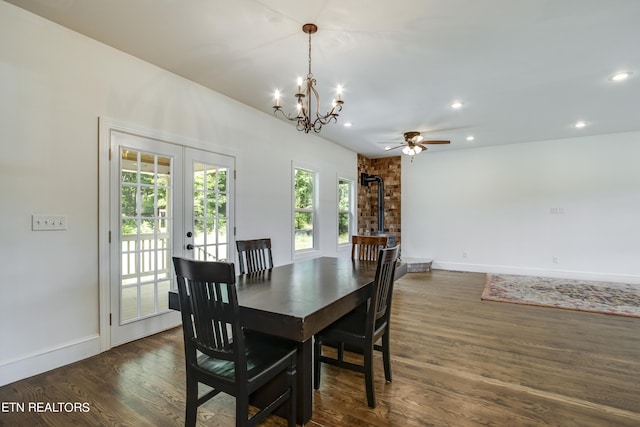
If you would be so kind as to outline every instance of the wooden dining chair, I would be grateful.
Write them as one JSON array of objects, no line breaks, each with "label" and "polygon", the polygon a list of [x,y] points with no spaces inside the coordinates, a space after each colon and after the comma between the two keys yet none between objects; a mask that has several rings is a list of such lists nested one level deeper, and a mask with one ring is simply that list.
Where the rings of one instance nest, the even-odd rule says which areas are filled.
[{"label": "wooden dining chair", "polygon": [[379,250],[385,248],[387,244],[387,236],[364,236],[354,235],[352,238],[352,245],[351,258],[355,260],[377,261],[378,254]]},{"label": "wooden dining chair", "polygon": [[238,253],[240,274],[252,273],[273,268],[273,263],[271,245],[271,238],[261,238],[263,239],[243,240],[236,241],[236,245]]},{"label": "wooden dining chair", "polygon": [[[364,310],[354,310],[324,329],[315,336],[314,352],[314,388],[318,389],[320,385],[321,362],[364,373],[368,406],[374,408],[376,404],[373,377],[373,350],[382,351],[385,379],[390,383],[392,379],[390,359],[390,351],[389,330],[395,268],[399,253],[399,246],[380,250],[374,282],[370,289],[370,293]],[[344,349],[348,351],[358,353],[363,356],[363,365],[344,361],[342,351],[338,351],[338,356],[334,358],[322,354],[322,346],[332,347],[338,350]],[[381,339],[381,345],[376,343]]]},{"label": "wooden dining chair", "polygon": [[[295,344],[262,334],[245,334],[242,328],[235,284],[235,268],[233,263],[197,261],[174,256],[173,261],[177,277],[183,328],[186,366],[186,405],[185,426],[195,426],[198,407],[221,392],[234,396],[236,400],[236,426],[255,426],[276,409],[284,404],[288,404],[288,426],[296,426],[296,364],[297,354]],[[249,418],[249,398],[259,388],[282,374],[286,379],[283,390],[274,390],[276,396],[258,412]],[[199,382],[207,385],[213,389],[202,396],[197,395]]]}]

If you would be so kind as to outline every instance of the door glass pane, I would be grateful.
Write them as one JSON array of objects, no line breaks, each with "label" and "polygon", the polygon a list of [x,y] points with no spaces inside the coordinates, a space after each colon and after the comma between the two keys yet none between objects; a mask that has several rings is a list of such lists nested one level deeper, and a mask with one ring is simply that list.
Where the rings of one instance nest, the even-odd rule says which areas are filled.
[{"label": "door glass pane", "polygon": [[161,280],[164,284],[171,275],[170,255],[172,220],[171,212],[172,158],[134,150],[121,149],[120,164],[121,187],[120,192],[120,237],[121,241],[120,312],[120,324],[126,323],[167,310],[167,298],[166,286],[158,286]]},{"label": "door glass pane", "polygon": [[225,244],[219,244],[217,248],[219,254],[227,254],[227,245]]},{"label": "door glass pane", "polygon": [[220,169],[219,168],[217,177],[218,179],[217,183],[219,192],[223,193],[227,191],[227,170],[225,169]]},{"label": "door glass pane", "polygon": [[204,171],[205,165],[198,162],[194,162],[194,180],[193,184],[194,192],[200,192],[204,191]]},{"label": "door glass pane", "polygon": [[[171,280],[165,280],[158,283],[158,295],[167,295],[171,287]],[[164,311],[169,309],[168,304],[168,299],[162,298],[158,298],[158,311]]]},{"label": "door glass pane", "polygon": [[140,307],[140,315],[144,316],[149,315],[155,313],[156,309],[155,304],[155,283],[150,283],[140,287],[140,298],[141,302]]},{"label": "door glass pane", "polygon": [[206,216],[208,218],[215,218],[215,216],[217,209],[217,195],[215,192],[211,192],[207,194]]},{"label": "door glass pane", "polygon": [[193,255],[196,260],[228,260],[228,247],[227,243],[228,229],[227,220],[228,214],[226,201],[228,196],[226,192],[228,185],[228,176],[227,169],[216,165],[194,162],[193,191],[193,228],[194,232],[193,241]]},{"label": "door glass pane", "polygon": [[226,195],[222,194],[218,196],[218,200],[216,202],[217,207],[217,211],[220,222],[225,222],[226,224],[227,210],[227,204]]},{"label": "door glass pane", "polygon": [[138,317],[138,289],[136,285],[132,286],[123,286],[121,290],[121,319],[132,319]]}]

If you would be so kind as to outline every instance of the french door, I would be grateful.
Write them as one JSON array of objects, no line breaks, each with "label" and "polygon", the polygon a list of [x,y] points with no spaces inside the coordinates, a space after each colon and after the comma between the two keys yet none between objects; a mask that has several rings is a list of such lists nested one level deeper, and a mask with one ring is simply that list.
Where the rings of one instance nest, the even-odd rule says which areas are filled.
[{"label": "french door", "polygon": [[159,332],[180,324],[180,314],[168,308],[168,291],[175,286],[172,256],[181,256],[203,260],[232,260],[233,226],[233,158],[129,133],[113,131],[111,135],[111,190],[110,299],[111,347]]}]

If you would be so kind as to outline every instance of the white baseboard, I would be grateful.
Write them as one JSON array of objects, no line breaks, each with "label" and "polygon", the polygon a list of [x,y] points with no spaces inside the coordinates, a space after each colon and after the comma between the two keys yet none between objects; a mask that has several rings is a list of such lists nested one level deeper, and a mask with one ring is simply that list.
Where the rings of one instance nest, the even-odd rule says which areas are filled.
[{"label": "white baseboard", "polygon": [[504,274],[522,275],[571,279],[577,280],[600,281],[633,284],[640,284],[640,276],[578,271],[560,270],[509,266],[494,265],[441,262],[434,260],[432,267],[434,269],[458,271]]},{"label": "white baseboard", "polygon": [[95,355],[100,353],[100,336],[96,334],[66,344],[58,347],[45,350],[36,354],[29,355],[15,360],[4,362],[0,362],[0,386],[4,385],[42,373]]}]

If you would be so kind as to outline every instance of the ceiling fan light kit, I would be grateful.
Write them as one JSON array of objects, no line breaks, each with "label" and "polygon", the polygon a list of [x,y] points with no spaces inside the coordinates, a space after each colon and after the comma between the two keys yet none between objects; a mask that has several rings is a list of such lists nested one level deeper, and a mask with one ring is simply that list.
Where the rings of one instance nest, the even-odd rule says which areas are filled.
[{"label": "ceiling fan light kit", "polygon": [[[319,96],[316,87],[316,82],[311,70],[311,35],[317,32],[317,25],[310,23],[306,23],[302,28],[303,32],[309,36],[309,42],[308,73],[306,79],[298,78],[296,98],[296,115],[291,115],[284,112],[280,103],[280,92],[275,90],[274,115],[280,112],[282,116],[288,120],[297,122],[295,128],[308,134],[312,129],[315,133],[319,133],[323,125],[330,123],[332,120],[337,123],[337,118],[342,109],[343,102],[342,97],[342,87],[338,86],[331,110],[325,114],[320,114],[320,105]],[[315,111],[311,110],[315,103]]]},{"label": "ceiling fan light kit", "polygon": [[422,148],[420,146],[408,147],[410,146],[405,146],[402,150],[403,153],[408,155],[413,156],[422,152]]}]

